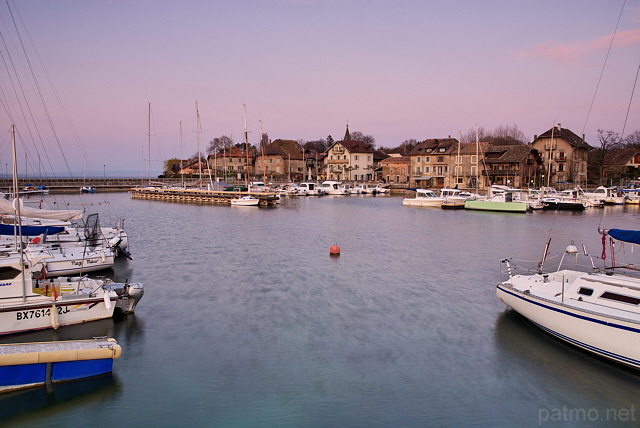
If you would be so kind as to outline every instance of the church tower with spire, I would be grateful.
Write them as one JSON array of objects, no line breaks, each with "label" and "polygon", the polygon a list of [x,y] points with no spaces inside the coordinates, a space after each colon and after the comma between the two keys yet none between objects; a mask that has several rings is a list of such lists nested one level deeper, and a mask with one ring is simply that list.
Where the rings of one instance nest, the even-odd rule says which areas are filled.
[{"label": "church tower with spire", "polygon": [[348,126],[348,122],[346,126],[346,131],[344,136],[343,141],[351,141],[351,138]]}]

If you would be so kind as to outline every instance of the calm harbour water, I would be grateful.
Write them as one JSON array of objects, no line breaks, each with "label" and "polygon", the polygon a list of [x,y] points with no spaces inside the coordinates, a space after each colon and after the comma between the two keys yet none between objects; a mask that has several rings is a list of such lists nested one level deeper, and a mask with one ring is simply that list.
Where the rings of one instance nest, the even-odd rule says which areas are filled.
[{"label": "calm harbour water", "polygon": [[[550,235],[552,255],[574,240],[597,255],[602,250],[596,227],[637,228],[640,223],[640,208],[630,206],[557,213],[505,214],[404,207],[400,197],[334,197],[285,199],[277,208],[207,206],[134,200],[125,192],[81,196],[88,212],[99,212],[103,224],[119,216],[125,217],[134,261],[120,260],[111,277],[145,283],[145,295],[132,317],[2,338],[1,342],[76,339],[107,335],[116,338],[123,348],[123,356],[115,361],[113,377],[63,385],[48,393],[44,388],[0,397],[0,414],[3,426],[55,427],[70,426],[352,427],[497,426],[637,426],[640,422],[640,373],[602,361],[551,338],[507,309],[495,296],[495,284],[500,280],[499,261],[503,256],[538,261]],[[338,243],[342,256],[329,257],[329,248]],[[80,195],[64,196],[72,206],[82,199]],[[562,413],[562,409],[582,409],[584,413]]]}]

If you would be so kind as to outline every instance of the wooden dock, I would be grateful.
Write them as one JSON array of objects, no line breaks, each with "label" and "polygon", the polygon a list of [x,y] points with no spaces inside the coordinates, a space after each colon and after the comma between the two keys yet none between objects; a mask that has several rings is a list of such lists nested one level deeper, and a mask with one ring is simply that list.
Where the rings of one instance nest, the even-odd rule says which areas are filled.
[{"label": "wooden dock", "polygon": [[231,205],[231,200],[238,197],[249,195],[259,199],[259,206],[274,206],[278,203],[279,196],[273,193],[261,192],[223,191],[217,191],[193,189],[173,188],[137,187],[130,190],[133,199],[155,200],[162,201],[202,204],[210,204]]}]

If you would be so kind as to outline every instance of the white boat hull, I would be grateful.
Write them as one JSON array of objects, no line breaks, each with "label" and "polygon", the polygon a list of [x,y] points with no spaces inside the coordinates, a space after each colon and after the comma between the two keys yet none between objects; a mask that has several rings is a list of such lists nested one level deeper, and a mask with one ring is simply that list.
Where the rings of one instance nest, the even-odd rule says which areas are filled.
[{"label": "white boat hull", "polygon": [[79,249],[79,254],[68,252],[57,254],[52,258],[44,261],[47,277],[53,277],[69,275],[75,275],[112,268],[115,263],[113,252],[108,253],[100,252],[87,255],[83,258],[81,253],[83,249]]},{"label": "white boat hull", "polygon": [[404,198],[403,201],[403,205],[407,206],[426,207],[440,207],[444,201],[444,199],[438,198]]},{"label": "white boat hull", "polygon": [[116,304],[117,296],[113,291],[105,295],[101,293],[93,297],[89,296],[85,297],[65,299],[59,298],[54,304],[53,299],[49,298],[28,299],[26,303],[18,302],[1,302],[0,307],[0,335],[17,333],[52,328],[108,318],[112,317]]},{"label": "white boat hull", "polygon": [[635,368],[640,368],[640,323],[632,320],[616,319],[590,311],[585,311],[570,305],[526,294],[501,283],[497,287],[496,296],[507,305],[545,331],[567,342],[598,355]]}]

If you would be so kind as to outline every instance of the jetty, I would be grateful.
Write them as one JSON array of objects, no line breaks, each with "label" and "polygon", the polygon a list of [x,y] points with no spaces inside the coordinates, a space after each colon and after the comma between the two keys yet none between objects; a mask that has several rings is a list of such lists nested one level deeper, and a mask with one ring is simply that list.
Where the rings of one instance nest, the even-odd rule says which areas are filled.
[{"label": "jetty", "polygon": [[132,197],[132,199],[139,199],[189,203],[206,204],[213,204],[232,205],[230,200],[249,195],[259,199],[259,206],[275,206],[278,202],[279,197],[276,193],[267,192],[229,191],[217,190],[187,189],[178,187],[176,188],[165,187],[161,188],[151,187],[139,187],[130,189]]}]

